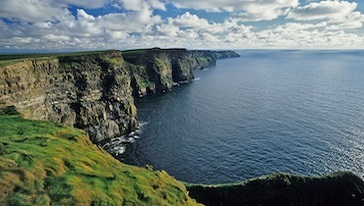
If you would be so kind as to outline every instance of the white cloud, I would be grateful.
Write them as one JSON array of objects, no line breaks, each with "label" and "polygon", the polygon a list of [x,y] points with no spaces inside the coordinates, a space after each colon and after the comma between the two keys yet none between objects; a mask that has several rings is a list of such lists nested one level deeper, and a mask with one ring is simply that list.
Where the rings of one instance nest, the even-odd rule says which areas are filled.
[{"label": "white cloud", "polygon": [[232,13],[239,17],[241,21],[253,21],[270,20],[275,19],[281,15],[286,14],[289,9],[297,7],[299,4],[299,0],[249,0],[251,1],[243,0],[212,0],[208,1],[190,0],[185,0],[181,1],[177,0],[169,0],[178,8],[204,10],[210,12],[219,12],[224,11]]},{"label": "white cloud", "polygon": [[92,9],[101,8],[103,7],[109,3],[113,2],[109,0],[53,0],[53,2],[57,2],[58,4],[71,5],[78,6],[82,8],[88,9]]},{"label": "white cloud", "polygon": [[364,15],[357,11],[355,11],[357,7],[357,3],[353,2],[333,0],[324,0],[326,1],[313,2],[305,6],[299,7],[288,14],[287,18],[302,21],[316,21],[320,20],[327,23],[326,30],[345,30],[362,28],[364,23]]},{"label": "white cloud", "polygon": [[113,13],[97,16],[90,15],[84,9],[77,9],[76,16],[69,15],[61,20],[55,21],[49,21],[47,18],[39,19],[36,22],[26,23],[30,21],[23,20],[19,23],[9,24],[0,19],[0,25],[2,29],[0,33],[0,38],[4,38],[0,42],[0,47],[2,45],[13,48],[41,48],[58,49],[62,47],[70,49],[75,49],[86,48],[91,49],[95,48],[99,49],[120,48],[124,47],[128,44],[137,42],[136,38],[132,35],[140,36],[151,32],[155,25],[162,23],[161,17],[153,14],[151,7],[145,7],[141,10],[135,11],[129,11],[126,13]]},{"label": "white cloud", "polygon": [[176,37],[178,36],[178,32],[180,31],[179,27],[175,26],[176,25],[167,24],[163,24],[161,25],[157,25],[156,27],[156,31],[161,35],[172,37]]},{"label": "white cloud", "polygon": [[247,0],[216,0],[204,1],[188,0],[180,1],[174,0],[170,0],[177,8],[196,9],[211,11],[225,11],[229,12],[249,10],[258,9],[267,9],[269,6],[272,9],[277,9],[291,7],[297,7],[299,4],[298,0],[257,0],[253,1]]},{"label": "white cloud", "polygon": [[329,22],[333,24],[326,29],[335,30],[345,30],[362,28],[364,24],[364,15],[359,12],[353,12],[353,13],[338,21],[331,21]]},{"label": "white cloud", "polygon": [[[358,32],[364,25],[364,15],[356,10],[357,4],[339,0],[309,2],[306,6],[299,6],[298,0],[213,0],[209,1],[191,0],[97,0],[93,1],[83,0],[0,0],[0,21],[0,48],[25,49],[114,49],[157,46],[165,47],[214,48],[308,48],[324,47],[328,48],[343,47],[364,48],[364,34]],[[190,12],[166,18],[155,14],[155,10],[166,10],[169,1],[179,8],[193,8]],[[223,15],[227,15],[226,19],[215,22],[195,14],[195,10],[203,10],[211,12],[224,12]],[[114,12],[100,15],[92,15],[87,8],[110,8],[116,5]],[[74,15],[69,11],[70,5],[80,6]],[[282,18],[278,20],[267,21],[287,16],[289,23],[281,22]],[[249,25],[248,21],[260,21],[265,20],[263,24],[256,22]],[[25,8],[20,13],[19,8]]]},{"label": "white cloud", "polygon": [[286,23],[286,24],[277,26],[271,29],[267,29],[256,33],[259,40],[258,44],[264,45],[270,47],[287,48],[356,48],[362,48],[364,44],[364,37],[356,34],[348,33],[342,30],[330,30],[326,28],[328,23],[324,22],[315,24],[299,23]]},{"label": "white cloud", "polygon": [[41,38],[44,39],[52,41],[68,41],[72,39],[68,36],[64,35],[62,35],[46,34]]},{"label": "white cloud", "polygon": [[[168,26],[177,28],[181,30],[192,29],[196,32],[206,32],[211,34],[220,35],[225,35],[225,34],[233,29],[238,26],[238,22],[235,22],[230,19],[226,20],[222,23],[209,22],[207,19],[201,18],[196,15],[187,12],[182,15],[178,16],[175,18],[168,18],[168,24],[164,26]],[[245,27],[250,29],[252,27]]]},{"label": "white cloud", "polygon": [[339,21],[346,18],[349,15],[356,9],[357,5],[357,3],[353,2],[351,3],[347,1],[329,0],[324,0],[326,1],[314,2],[302,7],[298,7],[297,9],[293,11],[288,14],[287,18],[298,20],[315,20],[328,19],[332,20]]},{"label": "white cloud", "polygon": [[132,11],[141,11],[147,9],[147,10],[154,9],[159,9],[165,11],[166,9],[166,7],[164,3],[158,0],[119,0],[120,4],[121,2],[121,7],[127,10]]},{"label": "white cloud", "polygon": [[34,0],[2,0],[0,3],[0,17],[9,19],[15,21],[29,22],[32,23],[43,21],[58,21],[63,20],[67,18],[72,14],[66,9],[65,5],[59,6],[60,5],[55,5],[53,1],[45,0],[46,1]]},{"label": "white cloud", "polygon": [[144,0],[120,0],[120,4],[121,3],[123,8],[127,10],[136,11],[138,11],[142,9],[143,7]]},{"label": "white cloud", "polygon": [[273,20],[281,16],[286,14],[288,10],[278,9],[273,9],[262,11],[262,9],[251,9],[253,10],[241,12],[234,14],[234,17],[238,19],[240,21],[246,21],[244,22],[251,21],[256,21]]},{"label": "white cloud", "polygon": [[202,47],[204,46],[209,48],[216,47],[222,45],[226,46],[234,42],[236,47],[237,43],[245,40],[245,42],[252,42],[250,41],[246,41],[247,38],[253,38],[254,36],[253,32],[251,31],[252,27],[251,26],[239,25],[237,21],[233,21],[232,19],[228,19],[221,23],[210,22],[203,18],[201,18],[196,15],[187,12],[182,15],[178,16],[175,18],[168,18],[167,22],[161,25],[157,25],[156,29],[160,37],[161,36],[171,37],[173,38],[170,42],[172,46],[174,42],[187,42],[185,43],[191,45],[194,47]]}]

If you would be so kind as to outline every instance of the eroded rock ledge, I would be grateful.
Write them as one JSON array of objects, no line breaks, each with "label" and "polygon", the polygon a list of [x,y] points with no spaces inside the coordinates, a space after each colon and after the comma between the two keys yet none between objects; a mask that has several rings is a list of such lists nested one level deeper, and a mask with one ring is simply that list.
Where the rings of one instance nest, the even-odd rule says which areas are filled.
[{"label": "eroded rock ledge", "polygon": [[26,118],[32,119],[45,120],[82,129],[88,132],[92,141],[96,143],[131,132],[138,128],[137,114],[134,102],[134,97],[140,97],[149,93],[155,93],[169,91],[174,85],[184,82],[190,82],[194,77],[192,71],[197,68],[213,66],[218,58],[238,57],[236,53],[232,51],[191,51],[183,49],[163,49],[155,48],[151,49],[122,51],[111,51],[35,56],[19,56],[14,59],[0,62],[0,101],[10,105],[15,105],[19,112]]}]

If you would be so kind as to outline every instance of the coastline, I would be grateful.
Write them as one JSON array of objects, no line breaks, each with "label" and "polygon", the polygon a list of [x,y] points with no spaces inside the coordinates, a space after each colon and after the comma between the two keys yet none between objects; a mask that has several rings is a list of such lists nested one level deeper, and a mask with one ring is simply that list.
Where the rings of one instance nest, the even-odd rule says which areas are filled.
[{"label": "coastline", "polygon": [[[144,95],[167,91],[175,85],[181,82],[189,82],[195,77],[189,72],[204,65],[207,67],[216,63],[217,55],[208,54],[206,59],[204,51],[194,51],[186,55],[185,51],[175,50],[171,56],[168,51],[153,50],[144,52],[141,57],[131,56],[124,58],[123,54],[116,51],[109,51],[105,53],[69,56],[51,57],[43,57],[39,59],[24,59],[12,66],[6,65],[1,68],[0,82],[4,89],[0,101],[5,105],[16,105],[24,117],[33,117],[34,113],[30,113],[35,107],[39,114],[35,115],[35,119],[45,119],[41,116],[47,113],[48,120],[60,124],[78,127],[88,131],[95,144],[104,140],[98,141],[91,133],[96,129],[101,129],[109,136],[109,140],[118,135],[124,135],[135,130],[138,126],[134,98],[140,98]],[[364,188],[363,180],[349,173],[339,173],[320,178],[299,177],[286,174],[275,174],[230,185],[209,186],[201,185],[186,185],[190,195],[200,202],[210,205],[226,203],[234,205],[247,204],[253,205],[257,204],[268,205],[277,199],[287,202],[275,202],[279,204],[291,204],[312,205],[306,198],[316,195],[313,201],[327,202],[334,201],[331,205],[342,205],[348,201],[353,201],[351,205],[359,205],[363,203]],[[344,194],[327,196],[319,191],[309,192],[312,188],[320,188],[326,191],[331,188],[336,190],[332,193]],[[293,187],[303,189],[296,191],[297,198],[286,192]],[[111,114],[115,115],[115,111],[117,116],[129,116],[119,122]],[[31,86],[27,85],[24,81],[29,81],[29,75],[36,79],[29,82]],[[135,173],[136,176],[143,174],[146,170],[141,170]],[[120,132],[119,123],[124,126],[124,133]],[[68,89],[64,96],[60,93],[61,89]],[[98,127],[82,128],[95,123]],[[21,95],[26,91],[33,91],[28,95]],[[28,74],[20,73],[25,67]],[[341,187],[342,182],[351,188]],[[70,90],[71,86],[76,86],[77,90]],[[254,202],[256,198],[266,202]],[[261,189],[261,193],[256,194],[257,188]],[[145,197],[141,197],[140,202],[146,201]],[[55,79],[48,76],[56,74]],[[96,71],[96,75],[89,71]],[[103,81],[96,81],[99,77]],[[172,68],[177,68],[174,73]],[[55,116],[49,115],[56,112]],[[95,164],[99,167],[103,164]],[[189,197],[183,197],[184,201]],[[88,88],[98,88],[93,90]]]}]

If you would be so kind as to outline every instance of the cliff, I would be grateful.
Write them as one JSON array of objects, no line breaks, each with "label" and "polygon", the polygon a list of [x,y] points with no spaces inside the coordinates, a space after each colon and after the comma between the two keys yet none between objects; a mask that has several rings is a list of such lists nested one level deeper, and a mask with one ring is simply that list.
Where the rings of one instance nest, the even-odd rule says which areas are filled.
[{"label": "cliff", "polygon": [[225,50],[223,51],[214,51],[215,58],[218,59],[233,58],[239,57],[240,55],[234,51],[229,50]]},{"label": "cliff", "polygon": [[168,91],[173,86],[182,82],[189,82],[194,78],[193,69],[215,65],[219,55],[212,51],[189,51],[182,49],[149,49],[122,52],[118,51],[108,51],[52,55],[14,56],[0,57],[0,101],[10,105],[15,105],[18,110],[26,118],[49,121],[82,129],[88,132],[92,141],[96,143],[129,133],[137,129],[138,125],[136,110],[134,103],[134,97],[139,97],[149,93],[154,93]]},{"label": "cliff", "polygon": [[136,116],[136,110],[132,96],[131,79],[129,72],[124,65],[124,61],[119,51],[109,51],[107,52],[83,55],[77,55],[37,58],[35,59],[27,59],[13,63],[4,65],[0,67],[0,101],[10,105],[14,105],[25,118],[44,120],[61,124],[67,126],[72,126],[83,129],[89,133],[92,141],[99,142],[105,138],[110,138],[124,134],[137,128],[138,124]]},{"label": "cliff", "polygon": [[187,191],[183,185],[164,171],[153,171],[150,167],[145,169],[123,164],[91,142],[88,136],[84,131],[72,128],[63,127],[59,125],[48,122],[27,120],[20,118],[12,106],[0,110],[0,205],[4,206],[9,205],[104,205],[199,205],[187,195]]},{"label": "cliff", "polygon": [[199,202],[209,206],[227,205],[229,206],[238,205],[253,206],[257,205],[264,206],[284,205],[301,206],[324,206],[328,205],[333,206],[360,206],[364,205],[364,181],[358,177],[350,173],[344,172],[340,172],[328,176],[316,177],[304,177],[287,174],[278,173],[263,177],[249,180],[237,184],[217,185],[191,185],[187,187],[190,196]]},{"label": "cliff", "polygon": [[136,96],[142,96],[148,93],[157,93],[170,90],[172,86],[181,83],[186,83],[194,79],[193,70],[203,67],[208,67],[215,66],[219,56],[214,51],[200,50],[169,49],[164,49],[154,48],[155,49],[125,51],[123,54],[124,60],[132,65],[130,70],[132,75],[132,83],[134,90]]}]

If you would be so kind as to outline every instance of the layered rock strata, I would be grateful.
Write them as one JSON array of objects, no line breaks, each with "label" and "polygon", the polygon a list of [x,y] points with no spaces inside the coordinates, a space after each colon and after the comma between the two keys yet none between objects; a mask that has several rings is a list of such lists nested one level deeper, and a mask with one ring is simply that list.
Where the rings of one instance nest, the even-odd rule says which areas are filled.
[{"label": "layered rock strata", "polygon": [[[191,51],[182,49],[160,49],[156,48],[154,49],[139,51],[128,51],[123,54],[124,60],[133,65],[130,70],[132,75],[132,85],[134,89],[134,96],[142,96],[148,93],[154,93],[163,92],[171,89],[172,86],[182,83],[190,82],[194,77],[193,70],[201,68],[215,66],[216,64],[216,60],[222,57],[222,50],[221,52],[198,50]],[[224,51],[229,54],[233,51]]]},{"label": "layered rock strata", "polygon": [[89,133],[92,141],[98,142],[104,139],[120,135],[133,130],[138,127],[134,102],[130,85],[131,79],[129,72],[124,66],[124,61],[120,52],[115,51],[111,51],[100,54],[91,55],[69,56],[49,57],[45,58],[20,61],[16,63],[2,66],[0,72],[0,91],[1,95],[0,100],[8,104],[15,105],[18,110],[25,118],[45,120],[83,129]]}]

